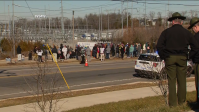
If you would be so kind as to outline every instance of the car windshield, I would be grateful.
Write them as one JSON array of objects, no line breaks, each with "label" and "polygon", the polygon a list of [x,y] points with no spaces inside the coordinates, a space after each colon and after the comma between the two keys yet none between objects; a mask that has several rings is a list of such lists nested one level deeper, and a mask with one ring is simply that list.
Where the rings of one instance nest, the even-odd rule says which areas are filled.
[{"label": "car windshield", "polygon": [[146,55],[142,54],[144,55],[140,55],[138,59],[139,60],[149,61],[153,61],[160,62],[162,60],[158,57],[153,55]]}]

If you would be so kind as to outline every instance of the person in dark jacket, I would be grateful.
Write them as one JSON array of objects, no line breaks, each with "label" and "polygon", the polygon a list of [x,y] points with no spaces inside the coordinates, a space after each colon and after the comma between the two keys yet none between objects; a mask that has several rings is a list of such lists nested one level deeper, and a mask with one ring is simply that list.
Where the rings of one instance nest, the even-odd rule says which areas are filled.
[{"label": "person in dark jacket", "polygon": [[126,50],[127,58],[129,58],[129,53],[130,55],[129,51],[129,47],[131,46],[127,45]]},{"label": "person in dark jacket", "polygon": [[124,45],[122,45],[121,48],[121,57],[123,61],[124,55],[124,48],[125,50]]},{"label": "person in dark jacket", "polygon": [[[192,46],[191,47],[191,51],[189,55],[191,59],[198,51],[199,50],[199,46],[197,42],[191,33],[182,26],[183,21],[181,21],[187,18],[180,15],[182,14],[176,12],[171,15],[173,16],[167,20],[172,22],[172,27],[169,28],[163,31],[160,36],[158,40],[157,47],[158,53],[161,59],[164,59],[165,63],[165,68],[167,72],[168,79],[169,97],[169,106],[172,107],[177,106],[177,101],[179,105],[180,105],[184,104],[186,100],[186,75],[187,61],[188,45]],[[176,80],[177,82],[177,91],[177,95],[176,92]]]},{"label": "person in dark jacket", "polygon": [[58,52],[56,46],[54,45],[52,50],[53,58],[54,56],[53,61],[56,62],[57,62],[57,56]]},{"label": "person in dark jacket", "polygon": [[63,49],[63,44],[60,44],[60,52],[61,52],[60,56],[60,60],[63,61],[64,61],[65,57],[64,57],[62,49]]},{"label": "person in dark jacket", "polygon": [[115,48],[114,44],[112,44],[111,49],[112,56],[115,56]]},{"label": "person in dark jacket", "polygon": [[18,61],[21,61],[21,56],[22,58],[21,51],[22,51],[20,46],[18,45],[17,49]]},{"label": "person in dark jacket", "polygon": [[137,57],[137,42],[134,46],[134,52],[133,50],[134,57]]},{"label": "person in dark jacket", "polygon": [[[199,85],[198,87],[199,83],[199,50],[194,57],[192,59],[193,63],[195,63],[194,69],[195,77],[196,92],[197,96],[196,94],[197,98],[197,104],[199,104]],[[192,29],[195,33],[194,37],[199,45],[199,18],[195,17],[193,18],[192,18],[190,22],[190,27],[189,25],[188,29]]]},{"label": "person in dark jacket", "polygon": [[141,46],[139,42],[137,48],[138,48],[137,55],[139,57],[141,53]]},{"label": "person in dark jacket", "polygon": [[81,49],[79,45],[78,44],[77,50],[78,60],[81,61]]},{"label": "person in dark jacket", "polygon": [[119,45],[117,45],[116,50],[116,57],[120,58],[119,57]]}]

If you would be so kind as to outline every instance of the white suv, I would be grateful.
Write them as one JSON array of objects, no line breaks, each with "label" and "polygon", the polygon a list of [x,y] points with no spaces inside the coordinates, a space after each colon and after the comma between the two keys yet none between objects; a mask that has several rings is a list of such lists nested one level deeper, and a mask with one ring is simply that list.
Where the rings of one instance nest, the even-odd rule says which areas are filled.
[{"label": "white suv", "polygon": [[[165,66],[164,60],[161,60],[158,54],[154,53],[143,53],[145,54],[141,54],[138,59],[139,60],[135,61],[135,72],[141,76],[142,77],[147,77],[151,78],[154,74],[160,74],[163,70]],[[190,77],[193,70],[193,65],[192,61],[188,61],[187,64],[188,68],[187,66],[187,77]]]}]

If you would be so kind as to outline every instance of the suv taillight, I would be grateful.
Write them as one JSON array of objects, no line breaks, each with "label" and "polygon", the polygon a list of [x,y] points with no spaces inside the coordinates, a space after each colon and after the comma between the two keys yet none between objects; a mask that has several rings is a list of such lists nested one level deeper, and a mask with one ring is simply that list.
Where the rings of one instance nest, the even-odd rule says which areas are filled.
[{"label": "suv taillight", "polygon": [[137,62],[138,61],[135,61],[135,66]]},{"label": "suv taillight", "polygon": [[153,63],[153,66],[156,67],[157,67],[158,63]]}]

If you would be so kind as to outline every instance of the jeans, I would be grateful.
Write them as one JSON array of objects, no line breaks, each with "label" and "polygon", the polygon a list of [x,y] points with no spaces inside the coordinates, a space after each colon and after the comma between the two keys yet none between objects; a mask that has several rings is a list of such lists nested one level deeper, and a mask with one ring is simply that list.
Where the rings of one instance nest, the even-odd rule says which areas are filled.
[{"label": "jeans", "polygon": [[147,53],[150,53],[150,49],[147,49]]},{"label": "jeans", "polygon": [[109,54],[111,53],[106,53],[106,59],[109,59]]},{"label": "jeans", "polygon": [[133,57],[133,52],[130,52],[130,57]]}]

